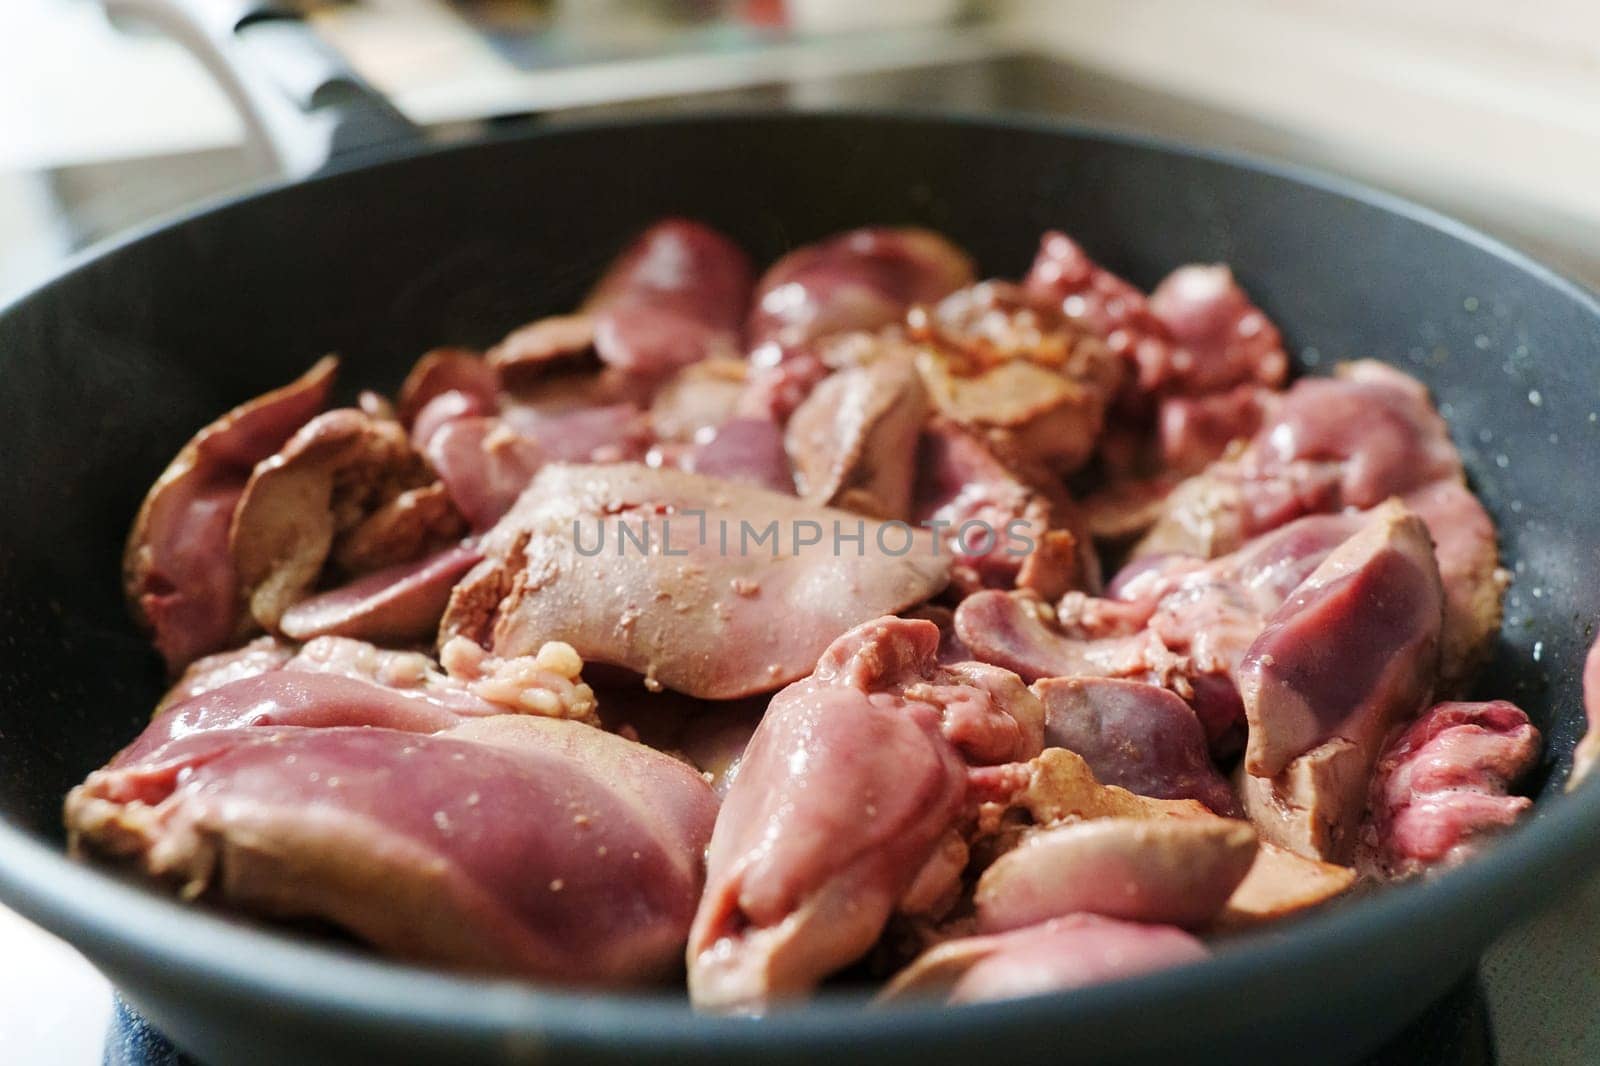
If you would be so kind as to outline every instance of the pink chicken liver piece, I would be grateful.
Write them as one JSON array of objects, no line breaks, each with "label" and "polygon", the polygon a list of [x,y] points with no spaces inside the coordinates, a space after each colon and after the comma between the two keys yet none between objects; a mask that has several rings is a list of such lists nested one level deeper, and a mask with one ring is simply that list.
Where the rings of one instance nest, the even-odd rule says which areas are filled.
[{"label": "pink chicken liver piece", "polygon": [[[229,535],[233,562],[250,611],[261,626],[276,632],[284,610],[313,592],[330,560],[337,561],[355,533],[374,533],[369,523],[383,514],[404,526],[415,520],[425,528],[424,513],[412,511],[408,520],[397,510],[399,498],[410,490],[431,486],[435,478],[398,423],[350,407],[324,412],[301,427],[280,451],[255,466],[235,511]],[[413,528],[417,536],[391,536],[402,531],[398,526],[363,538],[368,544],[348,556],[354,562],[390,555],[394,549],[425,550],[433,536],[424,528]]]},{"label": "pink chicken liver piece", "polygon": [[652,442],[645,413],[631,402],[553,411],[524,406],[511,406],[498,416],[468,414],[444,420],[428,437],[425,452],[455,506],[475,530],[485,530],[494,524],[507,510],[545,464],[553,462],[613,462],[643,458]]},{"label": "pink chicken liver piece", "polygon": [[650,430],[657,443],[682,444],[690,443],[736,416],[739,399],[743,393],[749,370],[747,362],[741,357],[711,359],[686,367],[652,392],[649,398]]},{"label": "pink chicken liver piece", "polygon": [[591,292],[584,309],[592,318],[594,348],[604,363],[641,375],[662,375],[710,357],[737,355],[741,349],[741,325],[750,300],[753,272],[747,255],[727,237],[703,223],[685,219],[668,219],[650,226],[626,248]]},{"label": "pink chicken liver piece", "polygon": [[408,374],[399,391],[396,412],[403,424],[413,432],[418,447],[425,443],[426,431],[417,439],[419,426],[424,411],[442,396],[451,395],[458,397],[454,403],[473,406],[475,413],[492,413],[498,407],[499,381],[494,368],[476,351],[458,348],[438,348],[425,353]]},{"label": "pink chicken liver piece", "polygon": [[1538,761],[1540,734],[1520,709],[1503,700],[1481,703],[1446,702],[1435,705],[1409,725],[1394,732],[1378,761],[1369,793],[1368,814],[1357,843],[1357,865],[1366,875],[1384,879],[1405,877],[1435,866],[1455,865],[1477,852],[1485,838],[1513,823],[1533,803],[1528,797],[1507,795],[1511,786]]},{"label": "pink chicken liver piece", "polygon": [[286,671],[335,675],[368,682],[390,689],[406,697],[428,701],[459,715],[474,716],[491,712],[490,705],[471,692],[461,679],[443,673],[434,658],[420,652],[382,648],[360,640],[325,635],[308,641],[281,667]]},{"label": "pink chicken liver piece", "polygon": [[1440,694],[1455,694],[1467,686],[1487,656],[1501,624],[1503,595],[1511,577],[1499,564],[1497,536],[1494,523],[1476,496],[1459,480],[1443,479],[1406,494],[1402,500],[1427,525],[1434,547],[1445,598],[1440,657]]},{"label": "pink chicken liver piece", "polygon": [[281,616],[278,627],[285,636],[298,640],[333,635],[380,642],[403,644],[427,640],[434,635],[455,583],[482,558],[475,548],[457,545],[410,563],[403,563],[368,574],[347,585],[300,600]]},{"label": "pink chicken liver piece", "polygon": [[575,462],[615,462],[642,458],[652,441],[648,419],[644,411],[630,400],[617,403],[569,407],[555,410],[535,406],[511,405],[504,410],[502,418],[508,428],[538,445],[548,461]]},{"label": "pink chicken liver piece", "polygon": [[424,485],[403,489],[382,503],[346,531],[335,545],[331,561],[339,573],[352,576],[363,575],[401,564],[415,562],[456,542],[466,530],[466,524],[452,502],[444,484],[435,480]]},{"label": "pink chicken liver piece", "polygon": [[1220,461],[1180,485],[1163,504],[1163,516],[1133,554],[1183,553],[1209,556],[1231,551],[1249,538],[1305,514],[1374,507],[1397,494],[1425,521],[1435,545],[1446,601],[1440,672],[1442,692],[1460,691],[1483,660],[1500,625],[1502,596],[1509,578],[1500,567],[1494,524],[1464,482],[1460,459],[1421,383],[1381,363],[1361,362],[1344,367],[1334,379],[1305,379],[1269,405],[1264,422],[1241,454]]},{"label": "pink chicken liver piece", "polygon": [[842,233],[792,251],[775,262],[758,281],[748,324],[748,340],[753,348],[771,341],[789,349],[828,335],[856,329],[874,329],[897,322],[913,304],[934,302],[974,280],[972,265],[964,253],[938,234],[923,229],[868,227]]},{"label": "pink chicken liver piece", "polygon": [[1211,761],[1205,731],[1194,711],[1173,692],[1147,683],[1105,678],[1071,677],[1040,680],[1033,688],[1046,711],[1045,746],[1068,748],[1083,757],[1099,782],[1158,799],[1196,799],[1220,815],[1233,816],[1242,812],[1230,787]]},{"label": "pink chicken liver piece", "polygon": [[766,345],[751,354],[750,369],[745,386],[736,402],[736,411],[741,417],[766,420],[782,426],[806,399],[814,387],[831,373],[829,365],[809,348],[784,350],[775,343]]},{"label": "pink chicken liver piece", "polygon": [[1174,396],[1163,399],[1158,407],[1157,428],[1160,456],[1165,476],[1195,473],[1223,455],[1232,442],[1251,438],[1276,405],[1279,393],[1256,384],[1242,384],[1226,391],[1198,396]]},{"label": "pink chicken liver piece", "polygon": [[393,956],[457,968],[593,986],[629,985],[664,977],[677,967],[702,880],[702,853],[716,812],[715,796],[693,770],[669,757],[578,723],[500,715],[434,737],[372,728],[258,729],[211,732],[178,740],[143,761],[97,771],[67,799],[67,818],[76,846],[126,858],[191,897],[208,894],[241,909],[273,917],[330,921]]},{"label": "pink chicken liver piece", "polygon": [[441,672],[435,660],[421,653],[388,649],[345,637],[326,636],[311,640],[298,650],[270,638],[262,638],[233,653],[218,654],[196,662],[161,701],[146,731],[117,758],[119,762],[189,733],[246,726],[305,726],[364,725],[423,732],[444,730],[467,718],[506,713],[507,707],[478,697],[467,681]]},{"label": "pink chicken liver piece", "polygon": [[784,441],[802,498],[886,520],[908,518],[916,469],[919,437],[928,409],[926,394],[915,366],[909,358],[887,357],[864,366],[842,369],[820,383],[789,420]]},{"label": "pink chicken liver piece", "polygon": [[1287,377],[1288,361],[1278,329],[1248,298],[1226,265],[1193,265],[1181,267],[1161,282],[1149,296],[1148,311],[1163,324],[1174,343],[1165,371],[1170,390],[1190,394],[1215,392],[1248,382],[1278,388]]},{"label": "pink chicken liver piece", "polygon": [[1582,691],[1588,726],[1585,734],[1575,749],[1567,789],[1572,789],[1586,779],[1600,759],[1600,640],[1596,640],[1586,658],[1582,675]]},{"label": "pink chicken liver piece", "polygon": [[1225,750],[1243,715],[1233,674],[1270,615],[1331,550],[1362,526],[1358,515],[1310,516],[1251,542],[1234,554],[1209,562],[1178,556],[1147,558],[1129,567],[1112,582],[1112,598],[1098,599],[1069,593],[1053,612],[1027,595],[985,591],[966,598],[956,610],[955,630],[977,659],[1010,669],[1028,680],[1076,676],[1122,678],[1170,687],[1193,706],[1213,747]]},{"label": "pink chicken liver piece", "polygon": [[[645,676],[646,681],[702,698],[729,699],[774,690],[808,673],[829,644],[852,626],[926,600],[947,583],[949,562],[925,532],[890,526],[746,485],[639,465],[549,466],[483,542],[486,559],[457,586],[442,624],[443,636],[464,635],[504,657],[531,653],[546,640],[564,640],[588,662],[610,664]],[[845,537],[861,531],[863,540],[833,542],[835,522]]]},{"label": "pink chicken liver piece", "polygon": [[[314,638],[299,648],[266,635],[228,652],[217,653],[194,662],[164,696],[153,717],[178,704],[231,683],[282,669],[334,674],[383,685],[411,695],[437,700],[448,706],[454,704],[459,687],[438,672],[438,663],[420,652],[380,648],[363,641],[334,636]],[[454,707],[464,713],[476,713],[480,702],[462,692],[468,704]]]},{"label": "pink chicken liver piece", "polygon": [[917,363],[932,403],[942,416],[981,436],[996,454],[1011,463],[1066,474],[1078,468],[1090,457],[1105,423],[1106,413],[1123,377],[1122,360],[1093,337],[1077,328],[1051,307],[1035,303],[1018,286],[992,280],[952,293],[933,308],[917,307],[907,316],[906,332],[915,343]]},{"label": "pink chicken liver piece", "polygon": [[1209,558],[1233,550],[1246,540],[1302,515],[1374,507],[1388,498],[1443,480],[1462,481],[1462,465],[1445,426],[1420,382],[1382,363],[1362,361],[1343,366],[1335,378],[1303,378],[1285,393],[1239,455],[1223,459],[1177,487],[1167,499],[1160,519],[1133,553],[1137,555],[1177,551]]},{"label": "pink chicken liver piece", "polygon": [[882,1000],[941,997],[952,1003],[975,1003],[1070,990],[1200,961],[1210,955],[1201,941],[1174,927],[1130,922],[1079,913],[1003,933],[959,939],[939,945],[918,958],[885,989]]},{"label": "pink chicken liver piece", "polygon": [[1148,298],[1134,286],[1095,263],[1079,245],[1063,233],[1048,232],[1024,284],[1034,297],[1057,301],[1070,319],[1099,337],[1134,366],[1133,399],[1164,395],[1203,395],[1250,383],[1274,388],[1283,385],[1289,364],[1277,328],[1248,298],[1225,265],[1188,265],[1171,273]]},{"label": "pink chicken liver piece", "polygon": [[919,525],[938,530],[953,557],[952,580],[962,593],[987,588],[1023,588],[1051,601],[1072,589],[1094,589],[1100,582],[1099,564],[1090,537],[1072,500],[1047,476],[1021,474],[1001,462],[977,436],[947,420],[935,419],[925,428],[920,439],[912,514]]},{"label": "pink chicken liver piece", "polygon": [[1079,244],[1063,233],[1052,231],[1047,232],[1023,285],[1034,298],[1058,303],[1067,317],[1099,338],[1136,368],[1135,386],[1142,393],[1153,392],[1164,383],[1173,345],[1165,326],[1150,312],[1146,297],[1139,289],[1093,261]]},{"label": "pink chicken liver piece", "polygon": [[1347,862],[1365,802],[1368,778],[1389,727],[1416,714],[1435,691],[1443,599],[1431,546],[1422,522],[1396,501],[1374,511],[1365,528],[1329,555],[1271,619],[1237,671],[1249,726],[1249,741],[1239,783],[1245,807],[1265,839],[1310,858]]},{"label": "pink chicken liver piece", "polygon": [[973,899],[979,930],[1002,933],[1079,912],[1137,921],[1201,929],[1215,920],[1251,868],[1257,852],[1256,832],[1246,821],[1201,816],[1164,818],[1116,817],[1094,818],[1027,830],[1019,844],[998,857],[979,877]]},{"label": "pink chicken liver piece", "polygon": [[497,418],[489,416],[469,416],[449,420],[430,435],[424,452],[443,483],[455,507],[475,530],[488,529],[507,511],[547,458],[537,443],[510,430]]},{"label": "pink chicken liver piece", "polygon": [[205,428],[189,441],[147,494],[129,536],[123,564],[124,588],[137,619],[150,630],[157,648],[174,674],[199,656],[219,650],[249,632],[249,621],[240,598],[237,573],[229,549],[229,531],[234,512],[255,465],[273,454],[326,404],[338,362],[329,356],[292,383],[242,404]]},{"label": "pink chicken liver piece", "polygon": [[444,427],[458,420],[484,416],[486,421],[498,410],[498,404],[486,404],[480,399],[467,392],[452,390],[437,394],[421,407],[410,426],[410,438],[414,448],[425,453],[434,436]]},{"label": "pink chicken liver piece", "polygon": [[947,1002],[958,1004],[1000,1000],[1073,989],[1123,979],[1204,960],[1210,954],[1199,940],[1173,927],[1122,922],[1082,914],[1005,934],[1001,947],[968,970],[950,991]]},{"label": "pink chicken liver piece", "polygon": [[[138,738],[112,761],[112,767],[138,763],[168,743],[193,734],[237,728],[370,726],[416,733],[436,733],[458,724],[464,715],[440,702],[409,695],[382,685],[345,675],[278,669],[225,684],[175,704],[157,716]],[[492,714],[500,709],[484,702],[480,714]]]},{"label": "pink chicken liver piece", "polygon": [[1250,647],[1237,671],[1250,729],[1245,759],[1248,772],[1259,777],[1276,777],[1294,759],[1332,738],[1360,741],[1377,729],[1377,743],[1392,722],[1416,714],[1431,693],[1436,679],[1438,637],[1442,619],[1442,594],[1426,526],[1398,503],[1378,508],[1360,531],[1331,552],[1274,613]]},{"label": "pink chicken liver piece", "polygon": [[240,679],[257,676],[280,668],[295,656],[295,647],[270,636],[261,636],[237,648],[206,656],[192,662],[162,698],[154,714],[159,715],[168,708],[184,701]]},{"label": "pink chicken liver piece", "polygon": [[889,916],[956,822],[965,804],[967,761],[1004,764],[1038,753],[1043,712],[1015,676],[977,664],[938,665],[939,628],[929,621],[886,618],[857,627],[834,642],[818,662],[815,674],[775,696],[743,757],[739,772],[723,803],[708,855],[708,885],[692,930],[688,954],[690,994],[697,1007],[758,1012],[776,1001],[804,996],[823,977],[864,954],[879,937]]},{"label": "pink chicken liver piece", "polygon": [[748,483],[774,492],[793,494],[794,478],[785,445],[783,428],[768,418],[734,417],[717,427],[687,453],[682,462],[683,470],[711,477]]}]

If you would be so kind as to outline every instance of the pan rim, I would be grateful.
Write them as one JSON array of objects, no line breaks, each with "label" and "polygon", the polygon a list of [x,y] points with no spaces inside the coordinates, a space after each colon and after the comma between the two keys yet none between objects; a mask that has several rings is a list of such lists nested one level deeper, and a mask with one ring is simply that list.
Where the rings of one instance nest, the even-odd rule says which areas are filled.
[{"label": "pan rim", "polygon": [[[629,1051],[695,1050],[712,1041],[723,1048],[756,1050],[790,1041],[861,1049],[876,1040],[926,1037],[1049,1019],[1063,1030],[1109,1011],[1158,1008],[1268,974],[1290,972],[1386,937],[1403,936],[1420,916],[1444,908],[1479,907],[1479,917],[1497,927],[1539,905],[1542,892],[1526,870],[1577,872],[1600,863],[1586,843],[1600,831],[1600,788],[1593,786],[1538,802],[1531,820],[1474,862],[1431,881],[1404,885],[1305,919],[1289,929],[1244,935],[1204,962],[1138,978],[1069,992],[953,1010],[935,1005],[864,1011],[858,998],[825,998],[803,1010],[776,1014],[759,1024],[693,1014],[682,997],[591,995],[514,981],[455,975],[320,945],[188,908],[110,873],[77,862],[6,820],[0,820],[0,901],[75,943],[92,944],[91,956],[117,972],[159,967],[303,1011],[423,1030],[446,1029],[489,1037],[520,1033]],[[52,277],[0,308],[3,317],[121,249],[246,203],[414,159],[489,150],[504,144],[594,134],[621,128],[854,121],[1004,129],[1120,145],[1198,159],[1274,177],[1402,217],[1493,256],[1571,300],[1600,323],[1600,298],[1573,280],[1496,237],[1408,199],[1310,168],[1141,133],[1035,116],[991,116],[921,109],[831,109],[770,111],[755,109],[573,122],[458,144],[430,146],[394,159],[228,195],[88,248],[71,257]]]},{"label": "pan rim", "polygon": [[1600,291],[1549,265],[1510,240],[1490,234],[1443,211],[1361,181],[1315,167],[1237,149],[1218,147],[1120,126],[1029,113],[989,114],[944,108],[795,106],[784,108],[724,108],[684,113],[571,120],[533,128],[498,128],[471,140],[410,145],[391,157],[335,167],[298,179],[274,177],[257,186],[227,191],[145,221],[67,255],[43,277],[0,303],[0,317],[5,317],[49,289],[127,247],[250,202],[421,159],[461,154],[561,136],[593,134],[640,126],[657,127],[846,121],[897,124],[913,121],[934,125],[1012,130],[1099,142],[1207,161],[1276,178],[1371,207],[1427,227],[1517,267],[1600,316]]}]

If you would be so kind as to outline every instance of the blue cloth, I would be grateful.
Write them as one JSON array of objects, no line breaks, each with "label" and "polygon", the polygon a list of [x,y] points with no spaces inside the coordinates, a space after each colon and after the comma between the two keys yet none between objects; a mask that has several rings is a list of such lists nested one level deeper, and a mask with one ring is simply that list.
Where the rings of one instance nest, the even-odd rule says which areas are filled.
[{"label": "blue cloth", "polygon": [[160,1033],[126,1003],[120,995],[115,995],[112,1015],[103,1060],[105,1066],[198,1066],[193,1061],[181,1053]]}]

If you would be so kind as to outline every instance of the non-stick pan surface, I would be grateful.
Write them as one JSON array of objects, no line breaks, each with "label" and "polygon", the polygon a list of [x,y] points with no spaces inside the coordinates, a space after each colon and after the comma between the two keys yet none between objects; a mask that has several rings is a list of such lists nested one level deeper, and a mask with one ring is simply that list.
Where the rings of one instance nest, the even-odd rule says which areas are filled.
[{"label": "non-stick pan surface", "polygon": [[[1600,459],[1600,307],[1591,296],[1473,231],[1372,193],[1183,148],[1041,124],[872,115],[745,116],[560,129],[423,155],[265,192],[163,227],[91,257],[0,315],[0,898],[75,943],[181,1044],[209,1062],[453,1059],[589,1062],[816,1062],[853,1053],[879,1062],[1069,1061],[1339,1061],[1372,1046],[1457,978],[1508,920],[1567,893],[1600,854],[1600,788],[1559,794],[1582,718],[1576,673],[1600,602],[1600,526],[1590,502]],[[1481,689],[1521,702],[1549,738],[1533,818],[1487,857],[1434,883],[1405,886],[1296,925],[1224,945],[1208,964],[1067,995],[957,1010],[873,1010],[831,1001],[757,1022],[694,1017],[678,999],[589,996],[428,972],[201,913],[61,855],[61,797],[138,730],[163,687],[157,661],[125,617],[118,586],[119,545],[141,493],[189,434],[232,403],[288,379],[325,350],[345,353],[344,386],[393,385],[418,352],[441,343],[481,344],[538,315],[568,308],[630,233],[664,213],[698,216],[735,235],[760,260],[832,231],[870,222],[935,226],[972,251],[986,274],[1017,276],[1045,228],[1065,228],[1116,271],[1146,285],[1182,261],[1228,261],[1310,369],[1371,355],[1418,374],[1435,392],[1516,571],[1503,637]]]}]

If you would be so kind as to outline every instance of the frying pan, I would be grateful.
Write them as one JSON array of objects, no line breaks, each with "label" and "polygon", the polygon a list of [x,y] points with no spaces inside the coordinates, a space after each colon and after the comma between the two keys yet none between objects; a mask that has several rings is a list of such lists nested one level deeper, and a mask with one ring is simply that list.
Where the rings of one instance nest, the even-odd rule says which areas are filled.
[{"label": "frying pan", "polygon": [[[1171,144],[1033,121],[871,114],[748,114],[564,127],[441,150],[394,151],[405,125],[325,52],[303,53],[304,27],[252,3],[199,27],[216,57],[259,64],[233,88],[257,108],[277,94],[278,115],[262,128],[310,130],[286,155],[303,167],[338,146],[390,157],[236,199],[92,253],[0,315],[0,900],[75,944],[157,1025],[206,1062],[426,1061],[793,1063],[853,1057],[879,1062],[1063,1061],[1104,1062],[1347,1061],[1374,1046],[1458,979],[1506,924],[1568,893],[1600,860],[1600,787],[1561,792],[1582,720],[1577,672],[1600,601],[1600,531],[1588,499],[1600,459],[1600,303],[1550,271],[1480,234],[1414,206],[1330,179]],[[1205,964],[1067,994],[959,1009],[870,1009],[846,996],[756,1021],[694,1016],[677,997],[588,995],[399,966],[310,936],[264,929],[185,905],[63,855],[59,805],[66,791],[137,732],[163,688],[158,661],[127,619],[117,583],[120,543],[143,490],[190,433],[230,405],[288,379],[329,349],[346,355],[345,385],[393,386],[418,352],[440,343],[485,344],[521,322],[572,306],[603,263],[643,224],[669,212],[706,218],[766,261],[798,243],[865,222],[932,225],[972,251],[985,273],[1018,276],[1045,227],[1065,228],[1116,271],[1146,286],[1178,262],[1226,260],[1313,370],[1339,359],[1375,355],[1423,378],[1446,415],[1516,573],[1504,630],[1482,690],[1519,701],[1548,737],[1531,818],[1479,861],[1429,882],[1405,885],[1291,925],[1228,942]],[[241,46],[264,27],[277,44]],[[298,76],[272,64],[298,53]]]}]

